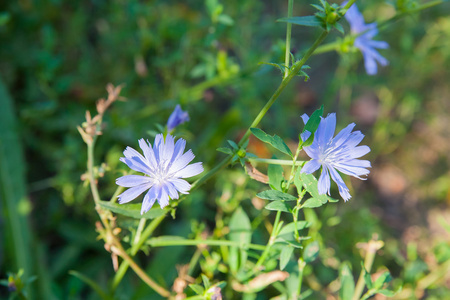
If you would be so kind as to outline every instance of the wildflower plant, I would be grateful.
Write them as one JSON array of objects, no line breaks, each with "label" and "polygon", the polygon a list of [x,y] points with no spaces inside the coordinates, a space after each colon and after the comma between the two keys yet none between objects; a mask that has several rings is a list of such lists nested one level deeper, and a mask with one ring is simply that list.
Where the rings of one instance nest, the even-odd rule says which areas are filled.
[{"label": "wildflower plant", "polygon": [[[377,64],[386,65],[387,61],[375,49],[387,49],[387,43],[371,40],[378,32],[376,24],[366,24],[352,0],[339,5],[320,0],[315,7],[318,11],[312,16],[293,16],[293,0],[288,0],[288,17],[279,19],[287,26],[285,61],[269,64],[280,68],[283,72],[280,84],[238,141],[230,140],[217,150],[226,154],[222,160],[190,163],[194,160],[193,150],[202,160],[204,148],[196,142],[197,132],[189,139],[176,139],[173,134],[179,124],[189,121],[189,116],[178,104],[167,121],[167,131],[156,135],[152,144],[148,139],[143,138],[138,141],[142,153],[128,146],[120,159],[128,168],[120,169],[126,174],[116,179],[117,188],[115,193],[108,195],[109,201],[102,200],[107,194],[99,190],[100,173],[94,163],[94,146],[103,129],[102,122],[104,114],[113,102],[120,99],[121,86],[107,86],[108,99],[98,101],[96,117],[86,113],[86,122],[78,129],[87,146],[88,153],[87,172],[83,177],[89,184],[100,220],[96,225],[97,232],[111,255],[114,275],[110,285],[113,294],[130,268],[152,290],[163,298],[182,299],[227,299],[240,298],[242,294],[254,296],[264,289],[274,288],[272,293],[278,293],[280,299],[303,299],[316,292],[303,283],[304,274],[314,268],[313,261],[321,259],[324,243],[319,237],[320,220],[311,217],[318,206],[345,205],[335,200],[330,178],[337,184],[339,194],[346,203],[352,197],[345,174],[363,180],[370,174],[371,161],[360,158],[371,152],[369,146],[359,145],[365,135],[359,131],[353,131],[357,124],[351,123],[334,136],[337,124],[337,114],[331,113],[324,116],[324,106],[320,107],[309,116],[300,111],[304,125],[296,137],[297,144],[293,146],[276,134],[263,132],[258,126],[266,114],[292,80],[299,75],[308,79],[306,62],[315,54],[337,49],[336,42],[320,46],[332,31],[336,30],[354,38],[354,45],[363,53],[367,74],[377,74]],[[259,193],[245,193],[251,200],[254,207],[262,212],[254,219],[241,203],[224,193],[217,202],[218,207],[213,230],[209,231],[195,220],[190,236],[157,236],[157,229],[161,224],[170,227],[174,218],[178,218],[178,204],[185,201],[208,181],[238,161],[245,170],[239,169],[239,176],[247,176],[259,184]],[[363,248],[363,261],[361,266],[349,264],[336,259],[335,268],[339,274],[332,292],[342,299],[366,299],[378,293],[391,297],[396,292],[388,285],[391,278],[387,271],[373,282],[370,276],[374,255],[384,245],[375,235]],[[151,253],[156,247],[195,246],[196,250],[188,265],[178,267],[178,277],[173,279],[173,287],[156,274],[146,272],[137,259],[138,252]],[[293,25],[321,28],[320,35],[298,61],[291,52],[291,34]],[[284,159],[259,157],[247,151],[251,134]],[[72,274],[91,285],[104,299],[111,294],[94,282],[77,273]],[[207,1],[209,7],[215,7],[214,14],[222,17],[224,6],[215,1]],[[136,226],[122,228],[117,216],[136,220]],[[345,18],[350,24],[351,32],[345,33],[340,21]],[[362,271],[355,285],[351,269]],[[264,227],[265,234],[254,235],[256,227]],[[142,203],[129,203],[144,194]],[[191,184],[184,179],[195,176],[199,178]],[[239,184],[232,184],[230,189],[246,188]],[[318,179],[313,174],[321,168],[322,172]],[[309,157],[309,161],[298,160],[304,154]],[[199,119],[193,117],[186,127]],[[190,202],[189,209],[195,211],[196,207]],[[206,187],[201,193],[209,193]],[[195,205],[206,205],[203,201]]]}]

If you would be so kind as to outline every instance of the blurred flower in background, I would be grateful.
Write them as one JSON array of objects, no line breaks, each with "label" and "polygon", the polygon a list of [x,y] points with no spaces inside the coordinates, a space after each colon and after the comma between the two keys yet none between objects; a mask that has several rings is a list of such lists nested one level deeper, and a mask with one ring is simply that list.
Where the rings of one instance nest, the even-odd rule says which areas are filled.
[{"label": "blurred flower in background", "polygon": [[167,124],[168,131],[170,132],[177,126],[185,122],[190,120],[189,115],[186,111],[182,111],[180,105],[177,105],[172,113],[169,117]]},{"label": "blurred flower in background", "polygon": [[357,36],[354,41],[354,46],[360,50],[363,56],[366,72],[370,75],[375,75],[377,72],[377,61],[381,66],[385,66],[389,63],[387,59],[380,55],[376,49],[386,49],[390,47],[386,41],[377,41],[372,39],[378,34],[377,24],[375,23],[366,24],[363,16],[354,3],[347,11],[345,15],[346,20],[348,21],[350,25],[351,33]]}]

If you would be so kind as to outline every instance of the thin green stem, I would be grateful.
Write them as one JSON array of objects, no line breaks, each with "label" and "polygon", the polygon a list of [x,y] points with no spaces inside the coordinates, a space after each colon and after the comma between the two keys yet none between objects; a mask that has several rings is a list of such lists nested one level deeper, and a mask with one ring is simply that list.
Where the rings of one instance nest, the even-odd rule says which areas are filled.
[{"label": "thin green stem", "polygon": [[178,239],[171,240],[156,238],[147,240],[147,244],[153,247],[179,246],[196,246],[200,245],[219,246],[232,246],[247,249],[251,249],[263,251],[266,249],[265,245],[249,244],[243,244],[239,242],[230,241],[226,240],[200,240]]},{"label": "thin green stem", "polygon": [[248,129],[238,144],[239,147],[242,147],[249,137],[251,133],[250,129],[257,126],[270,108],[278,98],[283,91],[289,83],[297,74],[301,69],[301,68],[311,56],[315,50],[322,42],[328,34],[328,32],[324,30],[300,61],[296,62],[292,67],[287,77],[284,78],[277,89],[265,105],[261,110]]},{"label": "thin green stem", "polygon": [[[291,160],[286,160],[272,159],[254,158],[249,158],[249,161],[260,163],[263,163],[277,165],[289,165],[289,166],[293,164],[293,161]],[[306,162],[304,161],[296,161],[295,164],[295,166],[300,166]]]},{"label": "thin green stem", "polygon": [[372,241],[369,241],[369,245],[364,262],[364,266],[365,270],[361,270],[355,289],[352,299],[352,300],[356,300],[360,299],[360,298],[365,286],[365,282],[364,277],[365,271],[366,269],[369,273],[371,269],[373,264],[376,252],[376,250],[370,246]]},{"label": "thin green stem", "polygon": [[275,220],[269,240],[268,244],[264,247],[264,250],[262,254],[248,275],[247,273],[246,279],[250,278],[252,276],[258,272],[265,261],[270,252],[272,246],[275,242],[277,235],[279,231],[278,229],[281,213],[280,211],[277,211],[277,214]]},{"label": "thin green stem", "polygon": [[230,162],[231,164],[232,157],[233,156],[229,155],[217,165],[207,173],[192,184],[190,191],[192,191],[199,187],[200,186],[210,178],[217,172],[228,165]]},{"label": "thin green stem", "polygon": [[342,43],[340,42],[342,41],[337,41],[329,43],[319,46],[314,53],[314,55],[320,54],[332,51],[338,50]]},{"label": "thin green stem", "polygon": [[[153,232],[156,228],[164,219],[166,215],[163,215],[159,217],[154,219],[150,223],[140,235],[139,240],[133,244],[130,250],[130,254],[132,257],[136,255],[139,250],[148,238]],[[116,289],[118,285],[121,281],[126,273],[126,272],[130,264],[126,261],[123,261],[120,266],[115,275],[112,284],[112,289]]]},{"label": "thin green stem", "polygon": [[[290,61],[291,54],[290,50],[291,36],[292,27],[292,23],[287,23],[286,38],[285,60],[285,67],[284,78],[286,78],[287,77],[289,73]],[[293,0],[288,0],[288,17],[292,17],[293,13]]]},{"label": "thin green stem", "polygon": [[94,171],[94,147],[96,139],[95,137],[94,137],[92,142],[87,145],[88,151],[88,157],[87,166],[90,184],[91,191],[96,205],[100,202],[100,198],[97,186],[95,182]]},{"label": "thin green stem", "polygon": [[299,296],[301,296],[301,292],[303,277],[303,272],[306,265],[306,264],[302,258],[299,258],[298,262],[299,276],[298,280],[299,280],[297,291],[295,296],[294,299],[298,299]]}]

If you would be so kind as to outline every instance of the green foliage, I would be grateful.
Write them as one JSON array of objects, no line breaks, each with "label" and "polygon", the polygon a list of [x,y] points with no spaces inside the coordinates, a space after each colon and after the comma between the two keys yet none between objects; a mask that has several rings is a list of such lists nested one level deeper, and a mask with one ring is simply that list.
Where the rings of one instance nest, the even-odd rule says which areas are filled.
[{"label": "green foliage", "polygon": [[159,207],[155,206],[147,212],[141,215],[141,204],[136,203],[134,204],[120,204],[112,202],[106,201],[100,201],[99,205],[103,208],[111,211],[118,214],[138,219],[144,218],[145,219],[153,219],[166,214],[167,212]]},{"label": "green foliage", "polygon": [[278,150],[292,157],[293,155],[291,151],[284,141],[278,136],[277,135],[271,136],[265,133],[265,132],[258,128],[251,128],[251,132],[252,132],[254,136],[265,143],[269,144]]}]

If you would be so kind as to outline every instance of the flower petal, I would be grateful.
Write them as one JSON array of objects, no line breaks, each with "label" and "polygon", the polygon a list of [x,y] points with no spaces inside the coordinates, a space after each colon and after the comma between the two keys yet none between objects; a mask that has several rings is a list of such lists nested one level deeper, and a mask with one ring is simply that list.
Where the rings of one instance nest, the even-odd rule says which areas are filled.
[{"label": "flower petal", "polygon": [[126,175],[116,179],[116,184],[120,186],[127,187],[132,187],[137,186],[142,184],[151,183],[153,182],[152,178],[148,177],[149,176],[133,175]]},{"label": "flower petal", "polygon": [[201,162],[198,162],[187,166],[174,174],[176,177],[187,178],[195,176],[203,172],[204,170]]},{"label": "flower petal", "polygon": [[319,160],[313,159],[305,164],[303,168],[301,169],[301,173],[311,174],[312,173],[319,169],[321,165],[318,161]]},{"label": "flower petal", "polygon": [[140,139],[139,141],[139,145],[142,150],[147,161],[151,169],[155,169],[157,165],[155,155],[152,148],[151,149],[151,145],[147,140],[147,143],[144,139]]},{"label": "flower petal", "polygon": [[173,174],[179,171],[183,168],[187,166],[195,157],[195,156],[192,151],[193,150],[188,150],[187,152],[180,156],[177,160],[173,162],[169,169],[169,173]]},{"label": "flower petal", "polygon": [[150,168],[146,165],[144,161],[139,158],[139,157],[136,156],[131,158],[121,157],[119,160],[124,163],[127,164],[128,167],[136,171],[148,174],[150,175],[152,173]]},{"label": "flower petal", "polygon": [[349,149],[350,157],[356,159],[357,158],[361,157],[365,155],[371,151],[369,147],[364,145],[363,146],[359,146],[354,148],[350,150]]},{"label": "flower petal", "polygon": [[137,197],[145,191],[145,190],[149,189],[152,185],[151,183],[146,183],[148,184],[144,184],[130,188],[118,196],[118,202],[121,204],[129,202]]},{"label": "flower petal", "polygon": [[337,172],[337,171],[332,168],[330,168],[330,170],[331,176],[333,180],[338,186],[339,192],[344,201],[348,201],[351,197],[350,193],[349,195],[349,190],[345,184],[341,177]]},{"label": "flower petal", "polygon": [[181,193],[184,194],[188,194],[189,189],[190,191],[191,186],[188,182],[182,179],[176,178],[173,178],[169,179],[169,182],[173,184],[176,189]]},{"label": "flower petal", "polygon": [[330,179],[327,166],[323,165],[321,176],[319,177],[318,184],[318,188],[319,194],[326,194],[326,193],[330,194]]},{"label": "flower petal", "polygon": [[162,209],[168,205],[169,203],[169,197],[167,192],[165,188],[165,186],[161,186],[161,192],[159,198],[158,196],[158,201],[160,205],[161,209]]},{"label": "flower petal", "polygon": [[151,209],[154,204],[156,200],[156,196],[155,191],[156,191],[155,187],[152,187],[146,194],[144,197],[143,202],[141,208],[141,215],[142,215]]}]

